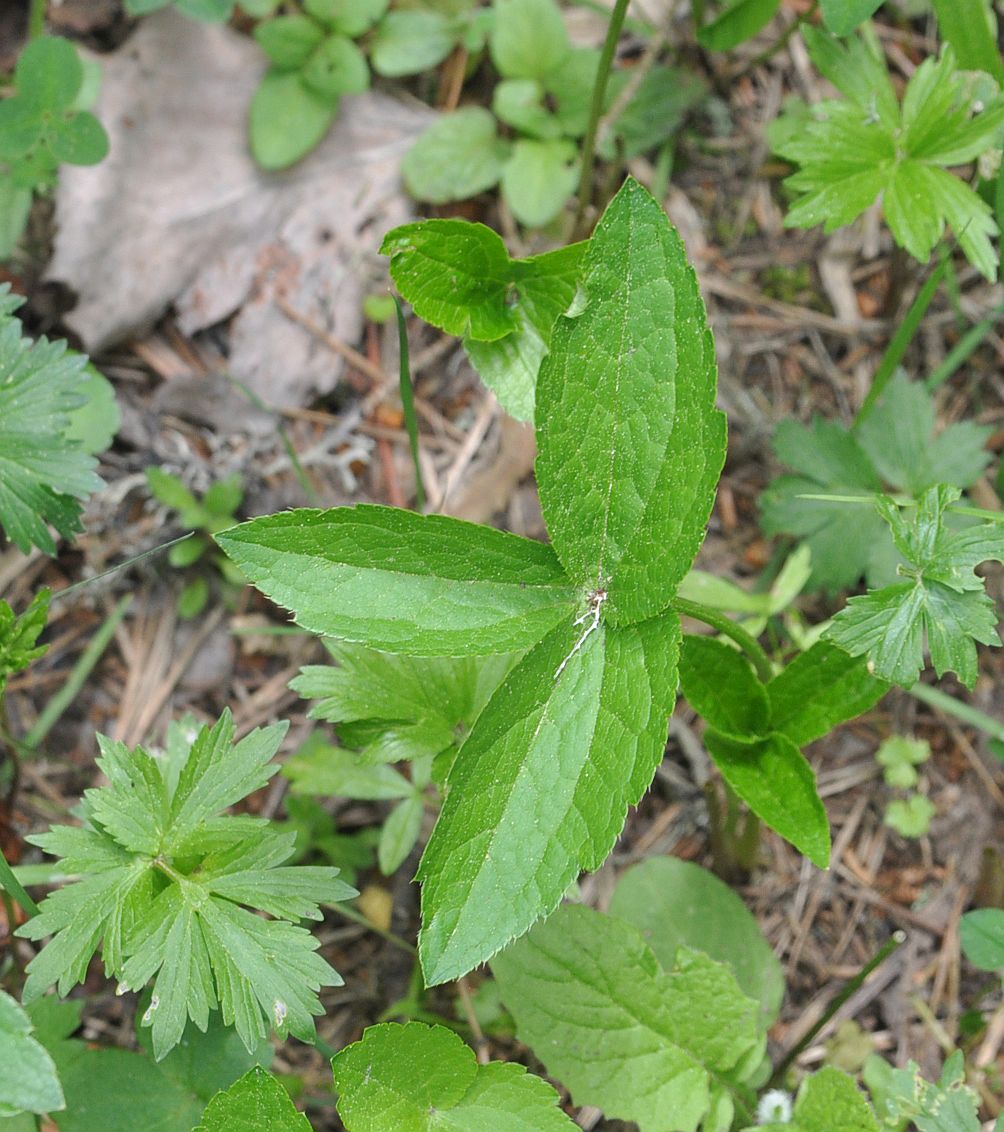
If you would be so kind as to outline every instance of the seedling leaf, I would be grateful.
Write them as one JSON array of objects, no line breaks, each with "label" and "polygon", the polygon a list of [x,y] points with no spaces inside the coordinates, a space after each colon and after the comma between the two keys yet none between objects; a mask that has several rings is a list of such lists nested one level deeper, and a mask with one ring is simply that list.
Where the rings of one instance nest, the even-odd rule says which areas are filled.
[{"label": "seedling leaf", "polygon": [[297,1111],[287,1092],[276,1078],[259,1066],[255,1066],[225,1091],[218,1094],[209,1103],[195,1132],[241,1132],[253,1128],[268,1129],[272,1132],[309,1132],[311,1125],[305,1116]]},{"label": "seedling leaf", "polygon": [[348,1132],[443,1132],[447,1129],[475,1129],[494,1132],[522,1129],[546,1132],[573,1131],[575,1124],[559,1107],[556,1090],[518,1064],[495,1062],[479,1066],[473,1052],[455,1033],[443,1027],[411,1022],[404,1025],[383,1024],[367,1028],[361,1040],[347,1047],[331,1060],[339,1097],[338,1110]]},{"label": "seedling leaf", "polygon": [[684,639],[680,669],[682,690],[691,706],[714,728],[724,734],[740,740],[765,735],[770,727],[770,710],[766,691],[755,675],[749,662],[735,647],[709,637],[687,635]]},{"label": "seedling leaf", "polygon": [[32,1022],[21,1006],[6,992],[0,991],[0,1062],[3,1066],[3,1072],[0,1076],[0,1117],[11,1117],[26,1112],[39,1114],[65,1109],[65,1101],[54,1063],[48,1052],[32,1034]]},{"label": "seedling leaf", "polygon": [[438,204],[469,198],[497,184],[501,176],[504,162],[509,152],[509,144],[498,136],[495,119],[487,109],[475,106],[462,108],[441,118],[424,132],[402,161],[402,174],[409,192],[418,199]]}]

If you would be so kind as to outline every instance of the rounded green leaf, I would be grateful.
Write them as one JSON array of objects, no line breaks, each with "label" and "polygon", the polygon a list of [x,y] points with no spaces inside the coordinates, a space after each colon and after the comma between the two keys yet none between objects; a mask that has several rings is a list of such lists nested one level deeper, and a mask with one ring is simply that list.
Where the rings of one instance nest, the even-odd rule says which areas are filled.
[{"label": "rounded green leaf", "polygon": [[495,120],[489,111],[480,107],[468,107],[445,116],[426,130],[402,162],[402,172],[409,192],[418,199],[438,204],[467,198],[492,187],[499,182],[509,149],[508,143],[498,137]]},{"label": "rounded green leaf", "polygon": [[26,227],[31,207],[32,195],[30,189],[16,185],[9,176],[0,176],[0,262],[13,253]]},{"label": "rounded green leaf", "polygon": [[16,67],[15,80],[18,96],[37,109],[56,111],[71,106],[83,82],[83,67],[74,46],[66,39],[45,36],[29,43],[20,56]]},{"label": "rounded green leaf", "polygon": [[65,438],[79,442],[84,451],[94,454],[100,453],[109,447],[121,423],[121,416],[112,385],[92,364],[88,364],[84,371],[85,376],[77,390],[80,395],[86,398],[86,403],[70,412],[68,425],[64,432]]},{"label": "rounded green leaf", "polygon": [[966,913],[961,919],[961,943],[967,959],[973,966],[985,970],[1004,970],[1004,910],[995,908],[986,908]]},{"label": "rounded green leaf", "polygon": [[435,67],[448,56],[457,40],[460,26],[439,11],[392,11],[381,23],[371,46],[370,56],[374,70],[387,78],[417,74]]},{"label": "rounded green leaf", "polygon": [[277,70],[297,70],[305,64],[313,51],[325,37],[322,27],[314,20],[302,15],[279,17],[261,24],[255,28],[254,35]]},{"label": "rounded green leaf", "polygon": [[497,69],[506,78],[544,78],[558,68],[571,51],[571,45],[561,12],[554,0],[494,0],[495,24],[491,42],[491,55]]},{"label": "rounded green leaf", "polygon": [[12,162],[21,158],[40,142],[43,134],[43,123],[38,111],[23,99],[16,96],[0,101],[0,161]]},{"label": "rounded green leaf", "polygon": [[250,123],[251,149],[256,160],[264,169],[276,170],[290,166],[311,151],[325,135],[335,116],[336,107],[303,86],[299,74],[270,71],[263,79],[252,101]]},{"label": "rounded green leaf", "polygon": [[737,894],[713,874],[691,862],[672,857],[652,858],[628,870],[619,880],[609,907],[610,913],[638,927],[665,971],[673,968],[678,947],[683,945],[700,950],[731,968],[743,992],[760,1003],[763,1028],[767,1028],[777,1018],[784,992],[783,969],[761,932],[758,923]]},{"label": "rounded green leaf", "polygon": [[305,0],[304,7],[308,14],[342,34],[354,38],[360,36],[376,23],[384,15],[389,5],[389,0]]},{"label": "rounded green leaf", "polygon": [[729,51],[757,35],[774,18],[780,6],[780,0],[737,0],[718,18],[698,31],[698,39],[702,46],[715,51]]},{"label": "rounded green leaf", "polygon": [[544,107],[545,88],[535,79],[510,79],[501,81],[496,87],[493,98],[493,109],[498,118],[524,133],[540,139],[559,138],[562,134],[562,127],[556,116]]},{"label": "rounded green leaf", "polygon": [[54,131],[49,140],[49,146],[53,155],[59,162],[84,166],[98,164],[107,156],[109,149],[109,138],[101,123],[90,112],[84,111],[72,115],[58,131]]},{"label": "rounded green leaf", "polygon": [[349,39],[340,35],[332,35],[325,39],[311,55],[301,73],[303,84],[314,94],[322,99],[335,105],[342,94],[360,93],[368,89],[370,81],[369,70],[365,57],[357,46]]},{"label": "rounded green leaf", "polygon": [[572,143],[564,140],[541,141],[522,139],[517,141],[502,173],[502,189],[516,219],[528,227],[543,227],[559,215],[577,185],[579,173],[576,148]]},{"label": "rounded green leaf", "polygon": [[218,23],[229,19],[232,14],[235,5],[234,0],[174,0],[176,6],[181,13],[191,19],[209,23]]}]

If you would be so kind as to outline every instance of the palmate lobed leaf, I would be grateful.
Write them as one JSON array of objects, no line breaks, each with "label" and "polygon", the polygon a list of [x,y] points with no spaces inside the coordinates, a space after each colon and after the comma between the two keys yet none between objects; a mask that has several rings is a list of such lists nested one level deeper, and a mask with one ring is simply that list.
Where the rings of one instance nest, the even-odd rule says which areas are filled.
[{"label": "palmate lobed leaf", "polygon": [[799,109],[800,128],[793,130],[782,121],[772,132],[776,152],[802,166],[785,184],[800,193],[785,219],[786,226],[810,227],[823,222],[826,232],[852,222],[881,195],[886,219],[896,241],[924,263],[949,224],[968,258],[987,278],[996,279],[997,261],[990,238],[998,233],[990,207],[966,183],[943,168],[968,163],[991,145],[1004,122],[1004,98],[997,97],[984,106],[965,77],[957,71],[953,51],[947,46],[939,59],[927,58],[909,80],[901,105],[897,100],[883,61],[860,38],[840,42],[818,29],[807,27],[803,34],[816,66],[847,96],[848,101],[819,103],[808,116]]},{"label": "palmate lobed leaf", "polygon": [[[317,954],[318,940],[290,920],[320,918],[319,903],[344,900],[355,892],[337,879],[338,869],[277,867],[293,853],[294,835],[275,832],[261,818],[218,816],[220,811],[267,781],[277,766],[267,767],[285,731],[285,725],[254,732],[235,745],[233,720],[227,712],[213,728],[203,727],[191,740],[188,751],[161,760],[104,739],[102,764],[109,785],[84,793],[86,828],[56,827],[33,841],[64,859],[64,867],[83,876],[47,897],[36,916],[19,930],[27,939],[53,938],[29,964],[24,994],[28,1003],[55,982],[63,994],[85,978],[92,955],[100,948],[107,972],[120,980],[122,989],[139,988],[154,978],[153,995],[144,1023],[152,1026],[153,1049],[158,1060],[179,1042],[188,1018],[205,1031],[211,1010],[219,1008],[226,1024],[234,1025],[249,1051],[275,1030],[311,1040],[320,986],[341,984],[340,976]],[[277,918],[265,920],[248,908],[262,910]]]},{"label": "palmate lobed leaf", "polygon": [[85,402],[80,390],[87,380],[85,356],[68,353],[63,342],[31,341],[23,336],[20,323],[12,314],[21,301],[10,294],[7,285],[0,285],[0,520],[9,538],[25,553],[33,546],[52,555],[56,546],[48,528],[50,524],[67,539],[80,529],[81,501],[103,485],[94,471],[97,462],[77,443],[66,438],[71,412]]},{"label": "palmate lobed leaf", "polygon": [[1004,560],[1004,535],[995,523],[952,532],[946,525],[946,512],[960,494],[957,488],[942,484],[929,489],[920,498],[915,511],[904,514],[889,497],[879,497],[876,507],[891,529],[897,546],[906,563],[901,569],[910,579],[849,600],[847,606],[837,614],[826,636],[854,656],[867,656],[873,673],[882,679],[908,687],[914,683],[924,665],[925,640],[938,676],[951,669],[968,688],[974,686],[978,673],[976,642],[999,646],[997,607],[984,589],[985,582],[972,572],[984,560]]}]

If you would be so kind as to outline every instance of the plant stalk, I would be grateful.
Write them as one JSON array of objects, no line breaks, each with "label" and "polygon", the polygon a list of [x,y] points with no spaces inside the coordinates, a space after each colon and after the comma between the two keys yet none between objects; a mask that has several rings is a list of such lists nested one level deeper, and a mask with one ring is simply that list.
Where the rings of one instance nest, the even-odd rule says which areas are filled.
[{"label": "plant stalk", "polygon": [[671,604],[678,613],[703,622],[729,638],[742,649],[752,663],[761,682],[768,683],[774,676],[773,665],[767,653],[749,633],[729,618],[708,606],[676,596]]},{"label": "plant stalk", "polygon": [[583,238],[587,233],[583,230],[587,223],[587,213],[591,199],[594,181],[596,142],[606,94],[607,87],[616,49],[627,11],[629,0],[615,0],[597,70],[586,133],[583,141],[577,209],[572,231],[574,240]]}]

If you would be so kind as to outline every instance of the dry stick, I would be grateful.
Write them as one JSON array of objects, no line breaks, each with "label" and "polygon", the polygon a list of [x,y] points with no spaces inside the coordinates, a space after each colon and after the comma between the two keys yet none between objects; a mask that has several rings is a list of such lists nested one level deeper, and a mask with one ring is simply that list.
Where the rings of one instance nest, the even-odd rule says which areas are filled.
[{"label": "dry stick", "polygon": [[369,377],[377,385],[381,386],[381,394],[389,383],[389,378],[381,366],[375,364],[360,352],[329,333],[295,308],[283,296],[276,296],[275,303],[286,316],[307,330],[355,368]]},{"label": "dry stick", "polygon": [[488,1065],[491,1059],[489,1044],[481,1027],[475,1011],[471,992],[466,977],[461,977],[455,981],[464,1014],[470,1028],[478,1063],[482,1065]]},{"label": "dry stick", "polygon": [[490,391],[486,396],[476,419],[459,450],[453,464],[449,470],[443,489],[443,494],[438,503],[437,510],[442,511],[448,498],[457,485],[461,476],[471,462],[491,423],[499,406],[494,395]]}]

